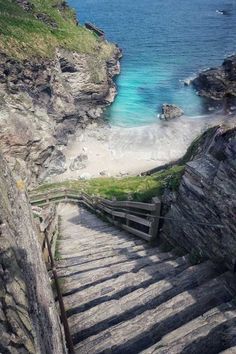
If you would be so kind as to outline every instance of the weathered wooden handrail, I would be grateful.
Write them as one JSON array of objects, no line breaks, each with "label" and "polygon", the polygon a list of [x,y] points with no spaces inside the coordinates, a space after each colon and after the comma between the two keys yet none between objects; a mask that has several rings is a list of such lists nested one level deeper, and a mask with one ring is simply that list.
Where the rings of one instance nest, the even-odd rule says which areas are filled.
[{"label": "weathered wooden handrail", "polygon": [[[82,203],[84,205],[94,212],[104,217],[113,224],[126,230],[131,233],[148,241],[154,240],[157,236],[159,226],[160,206],[160,200],[157,198],[153,198],[153,203],[146,203],[130,201],[123,201],[109,200],[99,197],[93,197],[85,193],[83,193],[70,189],[57,189],[42,193],[30,193],[30,200],[32,205],[38,205],[43,206],[51,203],[68,202]],[[143,216],[136,215],[136,210],[143,212]]]}]

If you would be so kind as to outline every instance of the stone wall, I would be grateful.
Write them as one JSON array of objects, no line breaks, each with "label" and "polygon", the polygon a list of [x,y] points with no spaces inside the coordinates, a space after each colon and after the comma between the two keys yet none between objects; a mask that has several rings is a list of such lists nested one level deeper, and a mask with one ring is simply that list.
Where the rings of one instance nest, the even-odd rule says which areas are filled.
[{"label": "stone wall", "polygon": [[45,264],[42,258],[42,253],[34,227],[33,217],[24,190],[24,183],[20,180],[16,182],[12,177],[4,159],[0,155],[0,271],[0,353],[6,353],[17,354],[21,353],[44,354],[59,354],[64,353],[64,348],[59,321]]},{"label": "stone wall", "polygon": [[[211,134],[205,135],[207,141],[201,145],[206,147],[204,151],[202,149],[191,161],[187,163],[184,175],[182,179],[180,187],[175,200],[172,204],[166,216],[174,219],[165,221],[162,236],[176,246],[184,248],[191,252],[193,251],[204,257],[208,257],[228,268],[235,270],[236,266],[236,128],[226,128],[220,127],[215,130],[211,130]],[[212,225],[219,225],[223,227],[221,228]],[[196,223],[202,223],[202,225],[194,224]]]}]

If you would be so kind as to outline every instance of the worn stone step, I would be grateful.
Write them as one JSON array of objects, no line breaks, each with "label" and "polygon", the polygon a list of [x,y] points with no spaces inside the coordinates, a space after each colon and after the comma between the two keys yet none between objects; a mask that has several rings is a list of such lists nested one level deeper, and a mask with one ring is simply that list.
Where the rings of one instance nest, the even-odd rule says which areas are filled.
[{"label": "worn stone step", "polygon": [[63,294],[70,327],[77,353],[101,354],[110,353],[115,354],[158,353],[162,354],[193,353],[203,353],[206,348],[208,354],[221,352],[232,353],[236,344],[233,340],[235,332],[235,310],[233,305],[226,303],[232,299],[236,288],[227,272],[221,276],[210,261],[194,266],[189,266],[187,258],[183,257],[178,258],[170,253],[162,253],[159,248],[153,248],[144,241],[114,227],[97,218],[86,210],[76,206],[66,206],[61,214],[61,229],[60,250],[62,258],[58,263],[58,272],[63,285]]},{"label": "worn stone step", "polygon": [[185,354],[191,353],[202,354],[202,353],[213,354],[218,353],[230,345],[235,335],[236,317],[236,307],[230,303],[225,303],[208,311],[202,315],[166,335],[157,343],[142,352],[142,354],[170,354],[168,353],[176,354],[180,353]]},{"label": "worn stone step", "polygon": [[147,274],[152,274],[156,272],[156,266],[160,263],[165,261],[175,259],[171,253],[165,253],[160,256],[159,254],[159,261],[155,262],[149,263],[146,257],[145,262],[139,263],[136,261],[132,261],[128,263],[123,267],[118,266],[120,265],[115,265],[101,269],[97,269],[90,272],[80,274],[79,279],[76,277],[71,279],[70,277],[66,278],[62,278],[64,286],[63,287],[63,294],[69,294],[78,293],[78,291],[92,287],[93,287],[108,280],[112,281],[122,275],[135,274],[139,272],[139,271],[149,273]]},{"label": "worn stone step", "polygon": [[[69,288],[74,284],[78,284],[83,285],[89,280],[91,283],[98,280],[108,276],[116,276],[116,274],[132,272],[137,272],[141,269],[147,266],[157,264],[165,260],[169,259],[173,259],[173,255],[169,253],[164,253],[157,255],[148,257],[148,256],[143,257],[132,260],[128,260],[126,259],[122,260],[118,260],[112,264],[108,264],[107,266],[102,267],[92,266],[88,264],[83,266],[79,266],[79,270],[66,275],[61,274],[60,278],[64,281],[66,287]],[[59,272],[60,275],[60,269]]]},{"label": "worn stone step", "polygon": [[[82,312],[85,309],[81,306],[77,306],[78,313],[69,318],[70,325],[75,341],[79,341],[84,338],[110,326],[135,317],[140,314],[150,309],[154,309],[174,297],[189,289],[191,289],[213,278],[216,274],[214,266],[208,262],[199,266],[194,266],[182,271],[177,275],[170,274],[170,276],[167,274],[165,279],[159,281],[155,281],[145,288],[141,287],[134,291],[129,293],[126,295],[117,299],[111,298],[104,299],[102,303],[89,310]],[[68,312],[68,314],[73,313],[73,310]]]},{"label": "worn stone step", "polygon": [[143,242],[136,242],[140,240],[137,240],[137,241],[115,243],[106,243],[102,245],[100,245],[83,248],[77,243],[74,245],[73,250],[65,251],[66,244],[63,248],[61,242],[60,245],[59,250],[61,263],[65,262],[69,262],[69,261],[83,256],[87,254],[97,254],[106,253],[107,248],[108,249],[121,250],[126,249],[130,249],[131,251],[134,249],[139,248],[142,250],[149,249],[149,247],[148,246],[143,244]]},{"label": "worn stone step", "polygon": [[108,237],[104,237],[104,235],[100,234],[101,238],[94,236],[96,237],[92,238],[89,236],[84,240],[64,238],[60,240],[60,245],[62,245],[69,248],[73,245],[75,245],[80,246],[79,250],[85,250],[90,248],[93,247],[93,248],[97,247],[103,247],[106,245],[117,245],[122,244],[129,243],[133,242],[134,245],[137,245],[144,244],[144,241],[140,239],[126,238],[125,238],[120,235],[117,235],[120,237],[116,237],[117,234],[114,234],[110,233]]},{"label": "worn stone step", "polygon": [[[123,231],[118,229],[114,229],[114,227],[105,227],[101,228],[98,230],[91,230],[85,229],[81,227],[78,225],[74,225],[68,224],[70,225],[64,225],[65,232],[62,227],[61,230],[62,231],[64,236],[62,237],[66,240],[70,240],[69,239],[78,241],[79,242],[83,242],[87,240],[88,238],[94,241],[95,239],[99,240],[104,239],[108,239],[112,237],[115,240],[119,238],[121,239],[128,240],[130,239],[128,235]],[[74,230],[78,231],[74,234],[73,232]],[[131,237],[132,240],[135,237]]]},{"label": "worn stone step", "polygon": [[175,276],[189,266],[187,261],[184,257],[178,258],[180,259],[160,263],[153,266],[149,266],[136,273],[127,273],[120,276],[115,279],[111,279],[101,283],[96,286],[93,286],[82,291],[74,293],[73,295],[65,297],[64,300],[66,307],[70,309],[68,313],[74,312],[73,309],[78,307],[78,302],[80,305],[80,310],[83,306],[83,310],[90,305],[97,303],[102,303],[113,299],[120,298],[138,289],[145,289],[154,283],[156,284],[161,279]]},{"label": "worn stone step", "polygon": [[160,256],[163,256],[163,253],[158,252],[158,250],[154,248],[150,248],[143,251],[139,251],[133,252],[127,249],[124,251],[112,252],[108,255],[109,254],[103,254],[100,258],[94,257],[85,257],[78,259],[77,263],[63,268],[58,266],[58,274],[61,276],[67,276],[68,274],[72,274],[79,270],[79,271],[83,271],[87,269],[96,268],[100,268],[104,267],[108,265],[116,264],[118,262],[133,260],[149,257],[150,261],[155,260]]},{"label": "worn stone step", "polygon": [[106,246],[114,246],[112,247],[119,246],[124,246],[126,245],[127,247],[132,245],[135,246],[140,245],[144,245],[144,241],[139,239],[133,240],[132,239],[128,240],[124,240],[121,238],[114,240],[111,235],[110,240],[104,240],[100,241],[95,239],[94,241],[87,239],[83,244],[81,243],[77,240],[61,240],[60,243],[60,248],[59,248],[62,252],[63,253],[67,252],[69,250],[72,254],[79,251],[85,251],[89,250],[94,249],[100,250]]},{"label": "worn stone step", "polygon": [[[146,252],[147,250],[146,256],[151,248],[152,251],[154,249],[153,247],[145,247],[142,245],[134,245],[127,243],[125,245],[121,244],[123,245],[117,247],[111,246],[104,246],[101,251],[99,248],[98,250],[93,248],[86,251],[80,251],[78,252],[78,256],[65,259],[60,259],[60,263],[59,261],[57,267],[59,269],[68,267],[85,262],[111,256],[114,254],[115,255],[122,254],[127,254],[142,251]],[[155,251],[157,254],[160,252],[158,248],[156,248],[155,247]]]},{"label": "worn stone step", "polygon": [[142,350],[146,349],[159,341],[163,336],[206,312],[212,308],[230,300],[232,296],[224,285],[219,277],[208,282],[196,288],[181,293],[151,310],[147,310],[127,321],[122,322],[84,340],[76,346],[76,352],[91,353],[91,354],[100,353],[105,353],[108,348],[115,354],[126,353],[132,352],[133,354],[138,353]]}]

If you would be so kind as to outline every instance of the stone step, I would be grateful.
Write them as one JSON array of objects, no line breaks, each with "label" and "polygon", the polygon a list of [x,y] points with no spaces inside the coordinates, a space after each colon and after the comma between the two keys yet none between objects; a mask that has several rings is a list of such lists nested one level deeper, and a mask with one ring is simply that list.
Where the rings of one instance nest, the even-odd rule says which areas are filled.
[{"label": "stone step", "polygon": [[[96,246],[83,248],[79,245],[76,243],[73,248],[74,249],[69,251],[69,252],[64,250],[65,247],[67,247],[65,244],[64,248],[63,248],[60,242],[60,246],[59,248],[61,263],[65,263],[70,262],[70,261],[79,257],[82,257],[87,254],[97,254],[106,253],[107,249],[119,250],[130,249],[131,251],[134,249],[139,248],[142,250],[149,249],[148,245],[144,245],[143,242],[121,242],[119,243],[113,243],[101,245],[97,245],[97,248]],[[60,266],[60,263],[57,264]]]},{"label": "stone step", "polygon": [[[107,320],[111,317],[116,317],[125,313],[128,317],[128,312],[135,313],[134,309],[136,309],[136,313],[141,310],[145,310],[145,307],[153,308],[170,299],[180,293],[188,289],[191,289],[213,278],[216,274],[214,267],[211,263],[206,262],[201,265],[190,267],[184,270],[183,266],[170,270],[166,275],[165,279],[159,281],[155,280],[149,285],[148,284],[145,288],[140,281],[140,287],[124,296],[120,296],[116,301],[111,297],[110,301],[105,301],[99,305],[84,312],[85,313],[80,312],[76,315],[69,318],[70,323],[73,333],[78,332],[91,326],[91,319],[94,318],[94,322],[93,325],[98,322],[97,318],[101,318],[101,321]],[[153,267],[155,272],[161,270],[162,263],[160,266],[160,270],[155,266]],[[140,274],[136,274],[142,279],[141,271]],[[153,272],[149,275],[153,278]],[[150,272],[149,268],[146,275]],[[145,275],[145,268],[143,272]],[[166,272],[162,269],[164,274]]]},{"label": "stone step", "polygon": [[[90,309],[87,310],[88,306],[95,304],[92,302],[83,306],[77,306],[76,310],[81,312],[69,318],[70,327],[76,341],[78,341],[96,332],[97,332],[117,323],[131,319],[149,309],[154,309],[172,298],[185,291],[200,285],[216,276],[215,267],[207,261],[206,263],[199,266],[193,266],[185,270],[181,269],[179,273],[166,275],[165,279],[161,280],[155,280],[149,285],[145,287],[141,286],[135,290],[117,298],[113,296],[108,297],[104,297],[104,301]],[[73,313],[73,309],[67,313],[69,314]]]},{"label": "stone step", "polygon": [[67,276],[68,274],[72,274],[79,270],[80,271],[84,271],[87,269],[98,268],[102,268],[108,265],[116,264],[118,262],[133,260],[136,260],[148,257],[150,258],[150,261],[160,259],[157,257],[164,257],[169,256],[165,253],[161,253],[155,248],[151,248],[143,251],[139,251],[133,252],[127,249],[122,251],[114,252],[109,254],[105,254],[99,258],[95,257],[85,257],[78,259],[77,263],[64,268],[58,267],[58,274],[61,276]]},{"label": "stone step", "polygon": [[136,273],[129,272],[114,279],[112,279],[102,282],[95,286],[89,287],[82,291],[74,293],[73,295],[64,297],[65,307],[70,309],[69,313],[72,313],[74,308],[78,308],[78,302],[80,305],[80,310],[87,308],[90,304],[100,303],[122,297],[138,289],[145,289],[152,284],[155,283],[164,278],[173,277],[187,268],[189,265],[187,261],[184,257],[182,257],[176,260],[163,262],[153,266],[149,266]]},{"label": "stone step", "polygon": [[132,243],[136,245],[140,244],[144,244],[144,241],[138,238],[134,239],[130,237],[131,238],[125,238],[120,233],[120,235],[116,233],[113,231],[114,233],[110,232],[109,235],[99,234],[100,237],[96,237],[96,235],[92,237],[88,235],[84,240],[80,240],[79,237],[77,239],[67,238],[62,238],[60,244],[61,244],[65,246],[72,246],[67,242],[71,242],[72,244],[76,244],[81,247],[80,248],[81,250],[85,250],[90,248],[91,247],[96,247],[108,245],[118,245],[124,243],[129,243],[134,242]]},{"label": "stone step", "polygon": [[[166,335],[157,343],[153,346],[141,352],[144,354],[179,354],[177,353],[186,354],[191,353],[200,354],[204,353],[211,354],[219,353],[230,345],[235,338],[236,330],[236,307],[230,303],[226,303],[214,308],[177,329]],[[224,353],[236,353],[234,348],[225,349]]]},{"label": "stone step", "polygon": [[[129,236],[123,231],[118,229],[114,229],[114,227],[107,227],[101,228],[98,230],[90,230],[82,228],[78,225],[73,225],[69,224],[64,226],[65,231],[61,229],[63,233],[63,239],[68,240],[68,239],[75,240],[79,242],[83,242],[87,240],[88,238],[94,241],[95,239],[99,240],[103,239],[107,239],[111,238],[112,235],[114,239],[114,240],[119,238],[125,240],[134,239],[134,237],[129,238]],[[74,235],[73,230],[77,230],[75,234]]]},{"label": "stone step", "polygon": [[144,241],[142,240],[138,239],[131,241],[121,239],[117,240],[113,240],[112,237],[108,240],[101,240],[103,241],[96,240],[92,242],[89,238],[83,244],[78,241],[68,240],[60,240],[60,243],[59,250],[61,254],[66,253],[72,256],[76,253],[77,254],[79,254],[79,251],[88,251],[92,249],[101,251],[103,250],[105,246],[116,247],[128,247],[133,246],[144,245]]},{"label": "stone step", "polygon": [[170,253],[161,252],[158,247],[153,248],[144,241],[115,228],[101,220],[86,210],[76,206],[68,205],[62,209],[60,249],[62,258],[58,263],[58,272],[63,284],[63,292],[70,328],[76,348],[76,353],[91,354],[132,354],[145,353],[176,354],[205,353],[210,354],[222,352],[227,354],[235,353],[235,331],[236,311],[233,305],[229,302],[234,296],[236,290],[235,282],[227,272],[221,275],[210,261],[194,266],[190,266],[186,257],[177,257]]},{"label": "stone step", "polygon": [[154,261],[150,262],[149,257],[145,257],[137,260],[134,260],[107,266],[107,267],[95,269],[85,272],[76,274],[72,276],[66,277],[60,277],[63,281],[64,285],[64,293],[69,290],[75,289],[82,286],[83,287],[87,285],[87,284],[91,284],[104,281],[104,279],[109,278],[117,278],[118,276],[132,272],[132,273],[136,273],[142,269],[144,269],[147,267],[154,266],[159,263],[165,260],[173,259],[173,255],[165,253],[165,258],[160,256]]},{"label": "stone step", "polygon": [[[137,245],[132,246],[132,244],[126,243],[125,245],[121,244],[123,245],[117,247],[109,246],[105,246],[100,250],[99,248],[98,250],[93,248],[86,251],[80,251],[78,252],[78,256],[65,259],[61,259],[57,267],[59,269],[68,267],[85,262],[102,258],[105,256],[109,257],[109,256],[121,254],[127,254],[142,251],[147,252],[146,256],[151,248],[153,251],[153,247],[146,247],[143,245]],[[156,248],[155,247],[156,253],[161,252]]]},{"label": "stone step", "polygon": [[146,266],[157,264],[165,260],[169,259],[173,259],[173,255],[169,253],[163,253],[158,255],[141,257],[133,260],[129,260],[125,258],[118,258],[112,262],[102,267],[95,264],[91,265],[90,263],[81,265],[78,266],[78,270],[73,272],[73,271],[67,274],[63,275],[64,271],[59,269],[58,273],[60,277],[66,281],[74,282],[75,280],[79,284],[84,284],[83,281],[86,278],[90,278],[91,282],[102,278],[106,275],[113,275],[117,273],[126,272],[126,273],[131,272],[136,272],[145,267]]},{"label": "stone step", "polygon": [[103,331],[84,340],[76,345],[76,352],[91,353],[105,353],[109,347],[113,354],[118,354],[126,352],[138,353],[159,341],[163,336],[206,312],[212,308],[230,300],[232,296],[222,282],[221,276],[191,290],[185,291],[179,294],[167,301],[163,302],[158,306],[138,314],[131,319],[110,327]]},{"label": "stone step", "polygon": [[93,271],[80,274],[79,280],[75,276],[75,279],[67,278],[62,278],[64,286],[63,287],[63,294],[72,294],[88,288],[93,287],[108,280],[114,281],[114,280],[123,275],[131,274],[135,274],[139,272],[139,271],[148,273],[152,274],[155,273],[157,265],[167,260],[171,260],[174,258],[172,254],[168,253],[164,253],[163,257],[159,257],[159,261],[151,263],[150,266],[147,257],[145,261],[140,264],[135,261],[130,262],[123,267],[121,267],[118,265],[114,265],[110,267],[103,268],[101,272],[100,269],[93,270]]}]

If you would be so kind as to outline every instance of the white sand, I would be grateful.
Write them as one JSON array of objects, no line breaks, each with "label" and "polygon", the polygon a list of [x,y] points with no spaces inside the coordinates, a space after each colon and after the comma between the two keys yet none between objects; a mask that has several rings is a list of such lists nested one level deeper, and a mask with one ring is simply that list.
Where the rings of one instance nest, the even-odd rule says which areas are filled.
[{"label": "white sand", "polygon": [[[96,177],[100,176],[100,172],[105,171],[106,175],[111,176],[136,175],[140,173],[179,158],[184,154],[187,148],[194,138],[207,128],[220,123],[229,121],[229,118],[224,118],[218,115],[193,118],[184,117],[168,122],[161,122],[148,126],[133,128],[109,127],[100,127],[95,123],[90,125],[86,130],[78,131],[68,145],[63,151],[67,160],[67,171],[60,175],[52,177],[53,181],[61,181],[67,179],[77,179],[83,177]],[[72,161],[81,153],[88,154],[88,163],[86,168],[72,172],[69,167]]]}]

